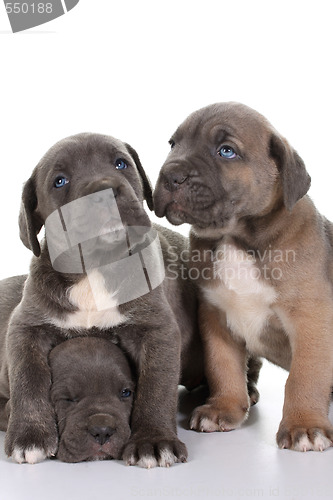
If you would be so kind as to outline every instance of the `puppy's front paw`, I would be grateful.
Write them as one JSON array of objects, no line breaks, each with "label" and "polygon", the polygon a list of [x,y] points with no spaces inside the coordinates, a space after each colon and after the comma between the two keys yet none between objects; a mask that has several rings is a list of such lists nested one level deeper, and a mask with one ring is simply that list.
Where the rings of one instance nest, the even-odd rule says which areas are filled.
[{"label": "puppy's front paw", "polygon": [[190,423],[190,428],[202,432],[212,432],[219,431],[224,432],[233,430],[241,426],[241,425],[247,418],[249,409],[249,405],[244,403],[243,405],[238,402],[229,403],[223,400],[222,401],[210,402],[202,406],[198,407],[193,411]]},{"label": "puppy's front paw", "polygon": [[9,425],[6,435],[5,446],[5,450],[8,456],[11,456],[14,461],[18,463],[25,463],[34,464],[42,461],[46,458],[56,455],[58,440],[57,431],[54,423],[52,421],[52,426],[48,428],[44,426],[39,427],[31,425],[23,428],[20,425],[16,430],[14,425]]},{"label": "puppy's front paw", "polygon": [[186,462],[188,456],[186,446],[176,437],[170,439],[161,437],[161,439],[137,438],[134,435],[127,445],[123,453],[123,459],[127,465],[137,465],[144,468],[163,467],[169,467],[175,463],[180,462]]},{"label": "puppy's front paw", "polygon": [[293,424],[286,422],[283,420],[280,425],[276,438],[279,448],[284,449],[289,449],[303,452],[312,450],[315,451],[323,451],[333,445],[333,428],[329,422],[325,425],[318,425],[314,424],[306,426],[303,426],[298,423]]}]

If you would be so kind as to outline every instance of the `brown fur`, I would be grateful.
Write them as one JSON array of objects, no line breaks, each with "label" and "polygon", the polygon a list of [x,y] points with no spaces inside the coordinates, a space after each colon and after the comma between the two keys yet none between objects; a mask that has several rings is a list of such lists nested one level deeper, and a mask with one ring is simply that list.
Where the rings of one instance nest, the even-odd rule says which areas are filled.
[{"label": "brown fur", "polygon": [[[199,283],[201,290],[200,322],[205,351],[206,370],[211,392],[207,404],[196,409],[191,422],[194,429],[208,431],[236,428],[245,420],[250,402],[246,397],[246,356],[261,356],[290,371],[286,387],[282,421],[277,436],[278,446],[302,451],[324,449],[332,445],[333,429],[328,417],[333,368],[333,237],[333,225],[319,214],[307,194],[310,178],[299,155],[262,115],[241,104],[223,103],[204,108],[194,113],[178,128],[171,141],[172,150],[161,171],[154,195],[156,213],[160,216],[166,215],[173,224],[191,223],[192,266],[199,270]],[[223,156],[225,144],[233,149],[236,157],[230,158]],[[200,263],[192,261],[195,253],[200,255]]]}]

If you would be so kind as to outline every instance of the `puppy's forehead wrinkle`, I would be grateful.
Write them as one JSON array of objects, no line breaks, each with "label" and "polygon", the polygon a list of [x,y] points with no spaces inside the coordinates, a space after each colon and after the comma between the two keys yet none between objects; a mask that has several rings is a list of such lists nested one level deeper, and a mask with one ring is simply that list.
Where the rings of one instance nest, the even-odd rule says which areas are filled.
[{"label": "puppy's forehead wrinkle", "polygon": [[82,133],[61,140],[51,147],[42,158],[39,165],[50,170],[50,165],[58,164],[60,166],[73,165],[74,161],[90,164],[92,159],[101,160],[108,159],[113,162],[116,158],[121,157],[132,160],[131,156],[121,141],[115,138],[100,134],[88,133]]},{"label": "puppy's forehead wrinkle", "polygon": [[269,121],[262,115],[251,108],[239,103],[222,103],[214,104],[198,110],[190,115],[177,130],[175,135],[176,141],[180,141],[185,137],[194,140],[199,136],[214,139],[214,134],[224,134],[236,139],[244,135],[252,141],[257,138],[259,141],[262,135],[265,136],[268,129],[273,129]]},{"label": "puppy's forehead wrinkle", "polygon": [[[208,137],[212,134],[212,130],[216,126],[212,127],[212,123],[216,121],[215,116],[210,118],[206,119],[201,115],[194,117],[191,115],[177,130],[174,136],[176,140],[176,142],[181,141],[185,138],[189,139],[194,142],[198,138],[203,135]],[[219,123],[217,126],[222,127]]]},{"label": "puppy's forehead wrinkle", "polygon": [[228,140],[240,140],[238,139],[237,138],[237,131],[229,127],[222,126],[218,123],[210,128],[207,132],[208,132],[208,137],[213,144],[220,145],[225,141]]}]

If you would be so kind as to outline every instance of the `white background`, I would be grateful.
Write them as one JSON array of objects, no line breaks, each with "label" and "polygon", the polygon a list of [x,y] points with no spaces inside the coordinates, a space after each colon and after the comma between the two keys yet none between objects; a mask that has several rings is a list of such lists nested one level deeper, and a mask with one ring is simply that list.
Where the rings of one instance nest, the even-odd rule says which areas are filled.
[{"label": "white background", "polygon": [[333,7],[330,1],[267,0],[263,1],[186,0],[150,1],[142,0],[80,0],[79,4],[67,14],[45,25],[26,32],[11,34],[4,7],[0,4],[1,102],[1,186],[0,207],[2,235],[0,277],[26,271],[31,253],[19,242],[17,221],[22,185],[46,150],[60,138],[83,131],[107,133],[132,144],[136,148],[153,183],[169,150],[168,139],[179,124],[195,109],[214,102],[233,100],[252,106],[266,116],[281,133],[285,135],[303,158],[312,177],[311,194],[321,212],[333,219],[331,184],[333,161],[331,157],[333,104],[332,38],[332,23]]},{"label": "white background", "polygon": [[[317,206],[327,217],[333,219],[332,192],[332,150],[333,82],[332,59],[332,1],[261,0],[170,0],[166,1],[128,0],[83,0],[69,13],[45,25],[23,33],[11,34],[4,7],[0,4],[0,49],[1,59],[0,98],[1,153],[0,202],[1,224],[0,277],[27,272],[31,252],[24,248],[18,237],[17,220],[22,186],[41,157],[54,142],[68,135],[84,131],[107,133],[128,142],[136,148],[153,183],[169,150],[168,139],[180,122],[195,109],[214,102],[234,100],[250,105],[266,116],[281,133],[285,135],[303,158],[312,177],[311,195]],[[165,476],[165,472],[133,472],[114,464],[81,464],[74,469],[62,464],[36,465],[31,469],[10,467],[3,455],[1,465],[28,485],[23,497],[29,499],[28,490],[44,498],[49,497],[46,476],[44,490],[42,477],[48,470],[51,475],[61,466],[62,475],[74,470],[78,481],[71,486],[81,498],[96,498],[96,490],[80,492],[81,479],[89,469],[92,483],[107,468],[108,474],[119,473],[130,498],[134,496],[174,496],[208,497],[315,498],[332,496],[332,489],[319,492],[318,488],[329,484],[333,450],[320,454],[304,455],[276,450],[274,440],[282,405],[284,373],[266,365],[266,378],[262,379],[262,390],[269,396],[271,384],[278,384],[280,397],[272,397],[272,407],[263,404],[255,410],[262,427],[253,426],[227,435],[181,437],[192,444],[189,465],[174,467],[176,476]],[[195,481],[202,475],[202,482],[193,490],[155,491],[162,479],[176,477],[176,487],[191,486],[191,462]],[[6,500],[12,498],[10,477],[6,475]],[[245,460],[249,463],[238,471],[233,467]],[[229,491],[221,489],[222,478],[230,487]],[[66,487],[57,482],[57,488],[65,494]],[[117,485],[118,498],[127,498],[127,494],[121,496]],[[264,483],[264,496],[258,491]],[[139,476],[141,483],[130,483]],[[236,454],[228,458],[233,449]]]}]

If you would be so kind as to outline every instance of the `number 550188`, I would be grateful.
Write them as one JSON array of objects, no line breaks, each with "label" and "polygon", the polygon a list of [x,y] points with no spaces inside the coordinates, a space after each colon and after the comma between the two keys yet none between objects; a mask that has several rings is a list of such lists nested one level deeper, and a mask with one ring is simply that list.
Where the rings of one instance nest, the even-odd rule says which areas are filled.
[{"label": "number 550188", "polygon": [[31,14],[37,13],[41,14],[46,13],[52,13],[52,3],[32,2],[34,3],[23,2],[25,3],[13,2],[8,2],[4,5],[6,6],[6,10],[8,14],[14,13],[18,14],[19,13],[27,14],[28,13],[33,13]]}]

